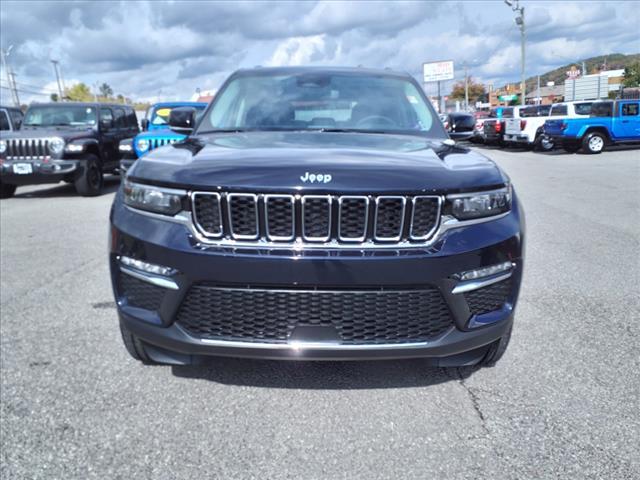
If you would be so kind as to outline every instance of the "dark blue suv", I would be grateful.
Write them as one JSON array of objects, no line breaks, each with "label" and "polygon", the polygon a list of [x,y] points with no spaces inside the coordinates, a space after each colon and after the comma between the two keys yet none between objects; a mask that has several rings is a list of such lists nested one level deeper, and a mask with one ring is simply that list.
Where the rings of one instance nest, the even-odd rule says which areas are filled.
[{"label": "dark blue suv", "polygon": [[[147,363],[191,364],[209,355],[218,356],[328,360],[425,357],[437,365],[491,365],[501,357],[509,342],[523,268],[524,215],[508,176],[491,160],[455,143],[446,132],[418,83],[408,74],[358,68],[295,68],[244,69],[231,75],[198,122],[193,108],[173,109],[169,123],[176,132],[191,133],[186,140],[152,152],[138,160],[128,172],[112,206],[109,262],[124,343],[132,357]],[[469,134],[451,133],[455,139]]]}]

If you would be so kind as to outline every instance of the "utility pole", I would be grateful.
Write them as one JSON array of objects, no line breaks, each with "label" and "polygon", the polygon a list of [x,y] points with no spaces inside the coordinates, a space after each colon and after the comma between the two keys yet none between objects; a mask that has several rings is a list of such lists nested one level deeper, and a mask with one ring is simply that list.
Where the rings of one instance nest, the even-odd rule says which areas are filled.
[{"label": "utility pole", "polygon": [[17,88],[15,81],[15,76],[9,66],[7,59],[14,45],[10,45],[6,50],[1,50],[2,66],[5,72],[10,91],[11,91],[12,99],[16,107],[20,108],[20,105]]},{"label": "utility pole", "polygon": [[536,103],[537,105],[541,104],[542,98],[541,99],[540,84],[540,75],[538,75],[537,78],[537,88]]},{"label": "utility pole", "polygon": [[516,24],[519,26],[521,34],[521,105],[525,106],[526,102],[525,97],[526,97],[525,72],[525,24],[524,7],[519,7],[519,0],[504,0],[505,4],[512,8],[513,12],[518,12],[518,15],[515,19]]},{"label": "utility pole", "polygon": [[60,77],[58,69],[59,60],[53,60],[52,58],[51,63],[53,64],[56,77],[59,95],[59,101],[63,102],[63,91],[61,85]]},{"label": "utility pole", "polygon": [[15,78],[15,72],[11,71],[7,73],[9,75],[11,79],[10,86],[12,86],[12,89],[15,105],[18,108],[20,108],[20,102],[16,85]]}]

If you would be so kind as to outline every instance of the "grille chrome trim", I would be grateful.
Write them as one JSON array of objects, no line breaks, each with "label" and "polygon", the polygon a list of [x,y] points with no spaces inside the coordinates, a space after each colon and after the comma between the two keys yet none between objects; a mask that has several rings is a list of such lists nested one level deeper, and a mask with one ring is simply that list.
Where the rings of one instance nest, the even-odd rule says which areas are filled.
[{"label": "grille chrome trim", "polygon": [[40,138],[8,138],[5,140],[7,145],[6,156],[7,160],[35,160],[42,159],[50,154],[48,151],[48,145],[52,137],[44,137]]},{"label": "grille chrome trim", "polygon": [[[303,240],[310,242],[325,242],[330,240],[331,236],[331,231],[333,211],[333,197],[330,195],[304,195],[301,200],[302,210],[302,228],[301,233]],[[305,206],[306,200],[324,200],[327,199],[328,215],[327,225],[328,223],[327,235],[322,237],[308,236],[305,233]]]},{"label": "grille chrome trim", "polygon": [[191,211],[183,211],[171,216],[137,209],[124,204],[124,209],[128,212],[155,220],[174,223],[184,226],[195,238],[204,245],[223,248],[272,249],[290,248],[291,250],[314,249],[328,249],[361,251],[372,250],[401,250],[429,248],[438,242],[447,231],[500,220],[511,214],[511,210],[494,216],[467,220],[459,220],[454,217],[447,215],[442,216],[438,227],[432,237],[422,242],[412,242],[405,240],[394,244],[386,243],[376,243],[369,241],[358,244],[340,243],[335,240],[319,243],[302,243],[297,241],[284,245],[280,243],[269,242],[264,240],[250,242],[246,241],[240,241],[228,238],[214,239],[208,238],[201,234],[195,226],[195,221]]},{"label": "grille chrome trim", "polygon": [[[232,238],[239,240],[258,240],[260,228],[258,203],[259,197],[257,194],[241,193],[230,193],[226,195],[227,205],[227,210],[229,222],[229,227]],[[232,204],[234,198],[251,198],[253,202],[253,207],[255,218],[256,229],[255,230],[255,234],[250,235],[246,234],[235,234],[233,225]]]},{"label": "grille chrome trim", "polygon": [[[365,241],[367,236],[369,211],[369,196],[345,195],[338,198],[339,213],[338,214],[338,239],[343,242],[358,243]],[[365,200],[365,205],[364,222],[363,235],[359,237],[344,237],[342,234],[342,214],[343,204],[345,200],[360,200],[358,199]]]},{"label": "grille chrome trim", "polygon": [[[375,198],[374,226],[373,229],[373,238],[378,241],[398,241],[403,237],[406,209],[406,196],[386,196],[382,195]],[[390,237],[379,236],[377,232],[378,222],[378,216],[380,204],[380,200],[400,200],[402,205],[398,235]]]},{"label": "grille chrome trim", "polygon": [[[294,195],[284,194],[265,194],[264,199],[265,230],[267,239],[274,241],[291,241],[295,239],[295,199]],[[268,206],[270,200],[274,200],[276,199],[286,199],[289,201],[291,208],[291,235],[285,236],[271,235],[269,227],[269,210]]]},{"label": "grille chrome trim", "polygon": [[[211,192],[195,191],[190,194],[191,212],[195,227],[199,230],[202,235],[209,238],[220,238],[224,235],[222,208],[222,199],[220,194],[216,192]],[[217,198],[218,206],[218,211],[219,225],[217,225],[220,233],[216,234],[207,231],[199,224],[197,217],[195,201],[197,196],[210,196]]]},{"label": "grille chrome trim", "polygon": [[[443,200],[442,196],[435,196],[424,195],[420,196],[414,196],[412,199],[412,204],[410,224],[409,235],[409,239],[416,241],[420,241],[429,239],[439,228],[441,221],[442,210]],[[433,226],[431,230],[426,234],[422,236],[416,235],[413,234],[414,226],[414,221],[416,209],[416,204],[418,199],[436,199],[438,204],[437,206],[436,221]]]}]

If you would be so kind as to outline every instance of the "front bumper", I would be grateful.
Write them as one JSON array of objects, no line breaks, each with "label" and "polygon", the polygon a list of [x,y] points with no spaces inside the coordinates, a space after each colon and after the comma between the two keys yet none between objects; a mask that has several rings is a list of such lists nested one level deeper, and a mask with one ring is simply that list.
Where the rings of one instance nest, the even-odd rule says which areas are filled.
[{"label": "front bumper", "polygon": [[[192,357],[206,355],[284,359],[327,360],[426,357],[438,359],[474,352],[481,355],[484,348],[502,336],[511,325],[519,291],[523,265],[524,221],[515,193],[513,211],[499,219],[448,231],[434,244],[426,248],[371,250],[265,250],[246,248],[225,248],[203,245],[182,225],[139,214],[124,207],[118,193],[111,214],[110,262],[112,283],[120,317],[126,328],[145,342],[164,361],[191,363]],[[191,287],[205,285],[258,289],[349,290],[362,288],[388,290],[426,286],[437,289],[445,300],[452,317],[451,327],[429,341],[409,341],[401,343],[356,344],[310,336],[277,343],[237,338],[202,338],[195,336],[176,322],[179,311]],[[452,293],[460,283],[453,278],[456,273],[505,262],[513,262],[508,299],[502,307],[490,313],[472,316],[464,293]],[[129,305],[122,287],[121,255],[172,268],[176,271],[157,308],[150,310]]]},{"label": "front bumper", "polygon": [[[56,183],[78,174],[82,167],[82,163],[77,160],[60,159],[52,160],[11,160],[3,159],[0,169],[0,178],[3,184],[24,185]],[[29,172],[27,173],[17,173],[19,172]]]}]

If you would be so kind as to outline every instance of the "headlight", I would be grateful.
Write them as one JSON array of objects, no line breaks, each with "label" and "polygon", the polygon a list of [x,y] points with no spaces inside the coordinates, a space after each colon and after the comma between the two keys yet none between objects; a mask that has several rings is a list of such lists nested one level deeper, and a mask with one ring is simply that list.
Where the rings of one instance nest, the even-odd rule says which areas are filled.
[{"label": "headlight", "polygon": [[134,183],[126,181],[124,185],[124,201],[126,205],[138,209],[169,215],[174,215],[183,209],[183,201],[186,197],[186,191],[158,187]]},{"label": "headlight", "polygon": [[509,211],[511,207],[511,186],[502,189],[485,192],[479,192],[466,194],[452,195],[447,197],[451,205],[451,212],[453,216],[460,220],[465,220],[493,216]]},{"label": "headlight", "polygon": [[149,142],[147,139],[141,138],[136,141],[136,147],[138,151],[142,152],[146,152],[149,148]]},{"label": "headlight", "polygon": [[4,154],[6,152],[7,148],[7,146],[6,141],[2,140],[0,140],[0,154]]},{"label": "headlight", "polygon": [[64,149],[65,143],[63,139],[59,137],[53,137],[49,142],[49,149],[51,153],[56,155],[61,153]]}]

